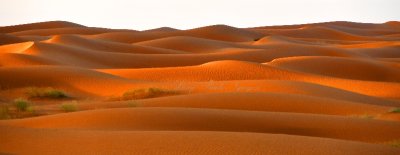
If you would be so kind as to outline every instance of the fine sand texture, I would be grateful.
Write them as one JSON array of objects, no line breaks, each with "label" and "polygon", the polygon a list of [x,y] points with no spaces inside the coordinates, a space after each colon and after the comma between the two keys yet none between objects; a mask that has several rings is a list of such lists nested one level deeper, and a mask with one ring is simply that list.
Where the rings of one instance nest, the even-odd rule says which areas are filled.
[{"label": "fine sand texture", "polygon": [[91,27],[64,21],[44,22],[0,27],[0,154],[142,154],[146,155],[161,154],[200,154],[321,155],[400,155],[400,22],[394,21],[378,24],[346,22],[334,22],[294,25],[240,28],[224,25],[214,25],[185,30],[164,27],[142,31]]}]

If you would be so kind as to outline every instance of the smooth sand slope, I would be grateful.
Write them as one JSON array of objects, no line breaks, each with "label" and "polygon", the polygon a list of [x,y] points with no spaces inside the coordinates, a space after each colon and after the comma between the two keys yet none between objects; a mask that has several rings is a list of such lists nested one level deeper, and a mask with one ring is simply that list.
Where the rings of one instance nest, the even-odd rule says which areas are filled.
[{"label": "smooth sand slope", "polygon": [[394,21],[379,24],[344,22],[334,22],[293,25],[240,28],[224,25],[214,25],[186,30],[163,27],[144,31],[111,29],[90,27],[63,21],[44,22],[0,27],[0,154],[270,154],[339,155],[343,154],[388,155],[400,154],[400,60],[400,22]]},{"label": "smooth sand slope", "polygon": [[[99,110],[80,112],[69,114],[64,114],[34,118],[27,120],[17,120],[7,122],[7,125],[24,127],[45,128],[57,128],[101,130],[118,130],[171,131],[227,131],[248,132],[275,133],[321,137],[335,138],[359,141],[382,142],[400,138],[400,133],[395,132],[400,126],[397,122],[385,121],[367,120],[334,116],[326,116],[307,114],[299,114],[272,112],[262,112],[246,111],[226,110],[179,108],[125,108],[123,109]],[[305,126],[309,129],[304,131]]]},{"label": "smooth sand slope", "polygon": [[[29,154],[33,153],[44,154],[86,154],[92,152],[97,152],[107,154],[210,154],[300,154],[309,155],[328,154],[335,155],[346,154],[355,155],[359,154],[374,155],[382,154],[387,155],[400,153],[398,149],[385,146],[339,140],[278,134],[243,133],[233,132],[175,131],[129,131],[115,131],[111,132],[107,131],[83,131],[48,129],[50,130],[19,128],[1,127],[1,133],[14,133],[3,136],[5,141],[0,142],[2,150],[12,153],[23,154]],[[19,149],[18,145],[33,146],[28,149]]]}]

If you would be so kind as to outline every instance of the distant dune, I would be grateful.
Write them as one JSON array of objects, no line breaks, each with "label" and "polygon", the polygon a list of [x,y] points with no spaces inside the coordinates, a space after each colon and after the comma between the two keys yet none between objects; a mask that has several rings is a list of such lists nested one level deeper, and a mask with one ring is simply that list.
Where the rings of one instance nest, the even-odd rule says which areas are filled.
[{"label": "distant dune", "polygon": [[255,154],[360,155],[389,155],[400,154],[400,26],[400,22],[394,21],[379,24],[346,22],[333,22],[293,25],[238,28],[226,25],[214,25],[186,30],[163,27],[142,31],[98,28],[62,21],[44,22],[0,27],[0,154]]}]

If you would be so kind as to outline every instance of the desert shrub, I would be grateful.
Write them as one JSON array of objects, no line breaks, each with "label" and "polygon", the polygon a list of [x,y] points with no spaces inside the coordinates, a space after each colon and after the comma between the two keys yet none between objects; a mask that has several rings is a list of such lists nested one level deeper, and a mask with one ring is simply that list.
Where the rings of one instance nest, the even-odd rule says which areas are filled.
[{"label": "desert shrub", "polygon": [[30,98],[67,98],[68,96],[64,91],[52,88],[50,87],[46,88],[30,87],[32,88],[28,88],[27,92],[26,92]]},{"label": "desert shrub", "polygon": [[400,108],[394,108],[390,110],[389,113],[400,113]]},{"label": "desert shrub", "polygon": [[124,93],[121,98],[123,100],[133,100],[137,99],[152,98],[157,97],[170,95],[177,94],[177,92],[175,91],[165,90],[157,88],[149,88],[145,89],[140,89],[130,90]]},{"label": "desert shrub", "polygon": [[76,101],[72,101],[70,102],[66,102],[60,105],[62,106],[60,106],[61,110],[62,110],[66,112],[73,112],[78,110],[77,103]]},{"label": "desert shrub", "polygon": [[30,105],[29,101],[26,100],[21,98],[16,99],[14,100],[14,104],[17,109],[17,110],[22,111],[26,111]]}]

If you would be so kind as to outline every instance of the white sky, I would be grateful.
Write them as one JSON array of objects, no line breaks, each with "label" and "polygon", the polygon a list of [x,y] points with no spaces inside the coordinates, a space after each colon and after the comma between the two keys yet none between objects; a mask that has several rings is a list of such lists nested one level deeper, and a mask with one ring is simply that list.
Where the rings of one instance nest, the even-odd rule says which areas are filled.
[{"label": "white sky", "polygon": [[114,28],[120,28],[141,30],[167,26],[181,29],[185,29],[216,24],[224,24],[239,27],[249,27],[271,25],[294,24],[333,21],[347,21],[381,23],[388,21],[400,21],[400,0],[195,0],[104,0],[0,0],[0,26],[55,20],[62,20],[69,21],[88,26]]}]

